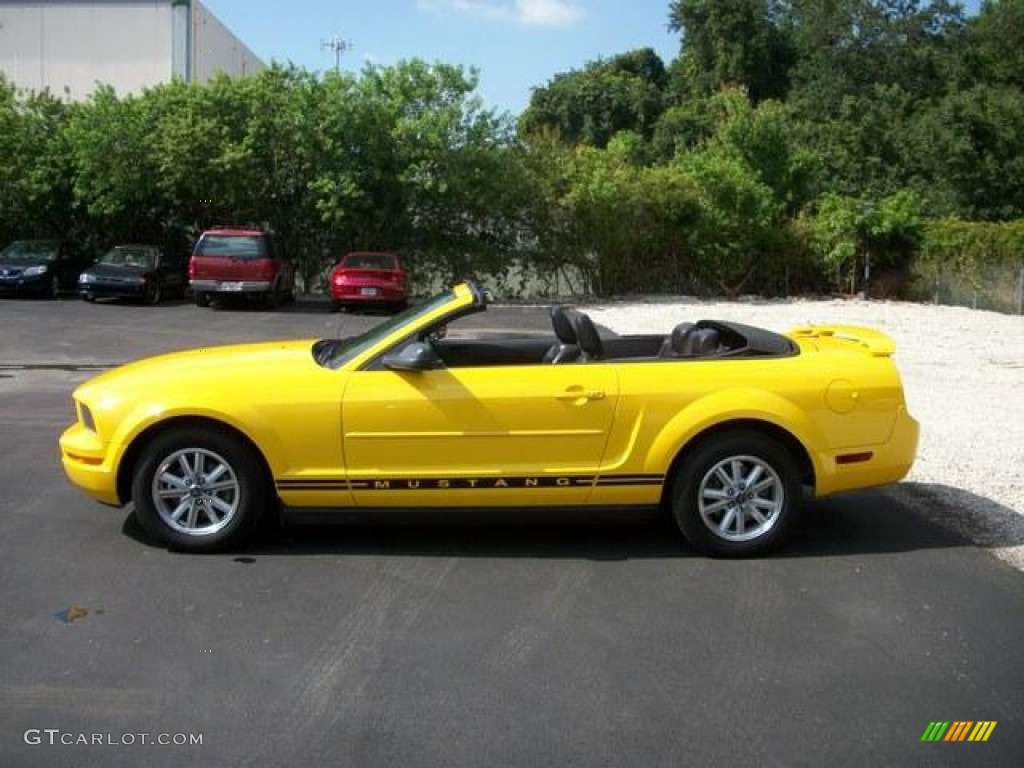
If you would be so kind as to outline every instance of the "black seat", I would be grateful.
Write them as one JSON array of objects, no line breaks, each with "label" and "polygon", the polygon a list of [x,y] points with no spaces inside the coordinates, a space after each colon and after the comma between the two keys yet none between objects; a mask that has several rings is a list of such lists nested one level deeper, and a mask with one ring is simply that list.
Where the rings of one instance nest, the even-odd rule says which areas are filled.
[{"label": "black seat", "polygon": [[604,347],[593,321],[586,315],[582,313],[577,313],[574,318],[574,324],[577,338],[581,353],[580,360],[602,360],[604,356]]},{"label": "black seat", "polygon": [[557,342],[547,350],[543,357],[541,362],[554,364],[575,361],[579,356],[579,350],[576,333],[573,324],[564,308],[558,304],[550,308],[550,315]]},{"label": "black seat", "polygon": [[706,356],[718,351],[721,344],[721,338],[717,329],[692,326],[677,333],[678,325],[669,338],[670,350],[666,356],[676,358],[690,358]]},{"label": "black seat", "polygon": [[675,326],[670,335],[666,337],[661,346],[658,355],[660,357],[676,357],[674,350],[682,348],[684,336],[694,327],[694,323],[690,322],[682,322]]}]

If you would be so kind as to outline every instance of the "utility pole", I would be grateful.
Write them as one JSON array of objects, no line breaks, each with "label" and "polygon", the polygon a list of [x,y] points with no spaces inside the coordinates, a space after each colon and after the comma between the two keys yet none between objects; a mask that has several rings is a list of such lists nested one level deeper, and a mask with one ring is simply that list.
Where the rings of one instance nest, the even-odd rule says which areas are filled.
[{"label": "utility pole", "polygon": [[321,50],[332,50],[335,54],[335,69],[336,73],[340,71],[340,57],[343,52],[351,48],[351,43],[337,36],[335,36],[329,39],[321,41]]}]

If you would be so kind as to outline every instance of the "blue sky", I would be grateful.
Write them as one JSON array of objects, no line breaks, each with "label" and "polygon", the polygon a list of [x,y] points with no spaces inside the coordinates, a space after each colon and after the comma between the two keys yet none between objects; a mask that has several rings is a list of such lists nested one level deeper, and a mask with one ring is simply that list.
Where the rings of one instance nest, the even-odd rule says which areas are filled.
[{"label": "blue sky", "polygon": [[[335,53],[321,48],[321,41],[337,36],[352,45],[341,56],[341,69],[358,72],[366,62],[389,66],[402,59],[418,58],[478,68],[480,79],[479,93],[487,106],[518,114],[528,104],[531,88],[545,85],[555,74],[582,67],[587,62],[646,46],[654,49],[667,63],[678,54],[679,38],[667,30],[669,0],[290,0],[202,0],[203,4],[264,60],[290,61],[309,70],[325,70],[335,66]],[[980,0],[967,0],[967,8],[976,8]]]},{"label": "blue sky", "polygon": [[544,85],[557,73],[581,67],[587,62],[649,45],[668,63],[678,53],[679,39],[667,31],[668,0],[291,0],[200,0],[264,61],[289,61],[313,71],[334,67],[334,53],[321,49],[321,41],[337,35],[352,44],[341,56],[341,69],[358,71],[368,61],[385,66],[412,57],[478,68],[480,77],[479,93],[487,106],[518,113],[528,104],[530,88]]}]

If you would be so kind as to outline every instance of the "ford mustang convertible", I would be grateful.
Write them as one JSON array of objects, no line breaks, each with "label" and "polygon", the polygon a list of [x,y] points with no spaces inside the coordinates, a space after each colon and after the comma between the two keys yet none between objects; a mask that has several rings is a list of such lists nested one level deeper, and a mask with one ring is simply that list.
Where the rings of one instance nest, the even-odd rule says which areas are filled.
[{"label": "ford mustang convertible", "polygon": [[684,322],[662,335],[601,336],[586,313],[553,307],[551,335],[444,333],[450,322],[486,309],[490,294],[467,281],[355,337],[239,345],[174,353],[125,365],[86,382],[73,393],[78,419],[60,438],[63,465],[71,481],[102,503],[118,506],[131,502],[144,529],[171,548],[198,552],[237,546],[268,515],[305,520],[423,518],[432,511],[484,520],[491,512],[508,515],[661,511],[672,516],[693,548],[714,556],[746,556],[777,545],[791,528],[803,499],[895,482],[907,474],[915,455],[919,427],[908,412],[890,338],[869,328],[838,326],[797,328],[785,335],[726,321]]}]

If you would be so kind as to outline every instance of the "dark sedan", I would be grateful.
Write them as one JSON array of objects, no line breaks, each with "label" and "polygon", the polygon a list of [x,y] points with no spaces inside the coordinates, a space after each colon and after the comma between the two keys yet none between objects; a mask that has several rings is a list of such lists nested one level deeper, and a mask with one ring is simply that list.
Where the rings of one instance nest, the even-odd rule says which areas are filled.
[{"label": "dark sedan", "polygon": [[78,282],[78,292],[83,299],[90,302],[100,298],[125,298],[138,300],[153,305],[157,304],[166,296],[184,297],[187,285],[187,276],[184,261],[169,256],[158,246],[138,244],[116,246],[103,255],[93,266],[81,273]]},{"label": "dark sedan", "polygon": [[87,261],[66,243],[56,240],[19,240],[13,242],[0,252],[0,295],[30,295],[57,298],[62,291],[73,289],[80,271]]}]

